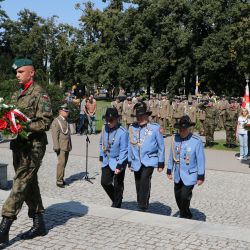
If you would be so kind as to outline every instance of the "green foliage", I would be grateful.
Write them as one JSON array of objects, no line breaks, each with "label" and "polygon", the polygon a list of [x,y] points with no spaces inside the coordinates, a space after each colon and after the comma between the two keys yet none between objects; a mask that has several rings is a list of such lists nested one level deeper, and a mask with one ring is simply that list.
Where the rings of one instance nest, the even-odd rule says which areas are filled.
[{"label": "green foliage", "polygon": [[59,107],[63,104],[63,95],[64,93],[62,88],[61,88],[57,85],[47,85],[47,87],[45,88],[48,93],[49,96],[52,104],[52,109],[53,115],[54,117],[58,115],[58,111]]},{"label": "green foliage", "polygon": [[[5,12],[0,8],[0,81],[14,77],[10,67],[15,57],[29,57],[33,59],[37,70],[37,78],[47,84],[50,80],[57,84],[61,81],[70,84],[78,82],[83,86],[91,87],[95,84],[105,86],[108,90],[121,86],[129,92],[144,86],[149,91],[151,86],[158,92],[167,90],[171,96],[178,93],[179,89],[183,88],[183,77],[185,77],[185,82],[186,93],[190,92],[194,93],[196,75],[198,75],[201,82],[200,88],[203,92],[212,89],[218,94],[225,93],[229,95],[242,95],[244,91],[245,74],[250,74],[249,56],[250,46],[250,4],[245,1],[236,0],[232,1],[227,0],[223,1],[213,0],[208,1],[198,0],[193,1],[183,0],[174,1],[170,0],[103,0],[108,6],[102,10],[95,9],[93,3],[89,1],[82,5],[78,3],[75,7],[77,11],[83,11],[80,20],[80,28],[77,29],[67,24],[56,24],[56,16],[45,19],[26,9],[19,12],[19,19],[15,21],[8,18]],[[130,7],[124,10],[124,3],[131,3]]]},{"label": "green foliage", "polygon": [[17,80],[13,79],[11,80],[7,80],[0,82],[0,97],[3,97],[5,101],[5,103],[9,103],[9,102],[11,99],[12,94],[17,90],[19,86],[17,82]]},{"label": "green foliage", "polygon": [[68,104],[69,110],[69,115],[68,119],[69,123],[76,123],[78,121],[80,112],[79,106],[78,108],[75,104],[71,103],[70,103]]}]

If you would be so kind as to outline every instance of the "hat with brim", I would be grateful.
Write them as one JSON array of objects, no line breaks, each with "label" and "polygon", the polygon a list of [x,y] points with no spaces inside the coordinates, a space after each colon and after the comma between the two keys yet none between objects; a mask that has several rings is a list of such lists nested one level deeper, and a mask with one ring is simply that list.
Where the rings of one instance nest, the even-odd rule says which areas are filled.
[{"label": "hat with brim", "polygon": [[22,59],[16,59],[13,64],[12,67],[15,71],[16,70],[21,67],[26,66],[33,66],[33,63],[31,59],[24,58]]},{"label": "hat with brim", "polygon": [[147,110],[147,104],[146,106],[145,102],[139,102],[135,104],[134,108],[135,114],[131,114],[132,117],[137,117],[146,115],[150,116],[152,113],[152,112]]},{"label": "hat with brim", "polygon": [[62,110],[66,112],[69,112],[69,108],[67,104],[64,104],[60,106],[59,109],[60,110]]},{"label": "hat with brim", "polygon": [[191,127],[195,125],[196,124],[192,122],[189,116],[185,115],[186,116],[181,117],[179,121],[180,122],[177,122],[174,126],[174,128],[179,129],[183,128],[185,129]]},{"label": "hat with brim", "polygon": [[120,117],[116,108],[107,108],[105,115],[104,114],[102,118],[108,121],[110,120],[114,120],[119,118]]}]

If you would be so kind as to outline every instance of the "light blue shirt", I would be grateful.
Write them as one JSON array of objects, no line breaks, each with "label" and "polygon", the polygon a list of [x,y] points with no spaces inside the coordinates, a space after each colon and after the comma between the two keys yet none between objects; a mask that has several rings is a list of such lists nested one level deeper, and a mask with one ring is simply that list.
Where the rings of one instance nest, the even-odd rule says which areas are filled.
[{"label": "light blue shirt", "polygon": [[183,140],[178,133],[172,137],[169,157],[168,164],[167,174],[171,174],[174,170],[174,182],[179,184],[180,178],[186,186],[193,185],[197,184],[197,180],[204,180],[205,176],[205,160],[204,147],[200,137],[196,136],[191,133]]},{"label": "light blue shirt", "polygon": [[127,168],[126,167],[127,163],[128,151],[128,133],[126,129],[124,128],[119,124],[114,128],[110,129],[108,125],[104,125],[101,135],[100,140],[100,159],[102,162],[102,167],[104,167],[109,166],[114,172],[116,168],[121,169]]},{"label": "light blue shirt", "polygon": [[130,125],[129,130],[128,158],[129,165],[133,171],[139,171],[142,164],[146,167],[157,167],[164,168],[165,154],[164,138],[160,132],[160,126],[155,123],[149,123],[142,127],[135,123],[135,124]]}]

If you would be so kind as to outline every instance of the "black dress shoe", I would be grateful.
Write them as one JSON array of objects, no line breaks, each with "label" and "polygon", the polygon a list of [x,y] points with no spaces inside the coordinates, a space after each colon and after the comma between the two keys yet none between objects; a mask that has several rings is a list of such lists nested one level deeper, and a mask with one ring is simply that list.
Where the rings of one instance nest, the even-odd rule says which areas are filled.
[{"label": "black dress shoe", "polygon": [[61,188],[65,188],[65,184],[63,183],[57,183],[57,185],[56,183],[57,187]]}]

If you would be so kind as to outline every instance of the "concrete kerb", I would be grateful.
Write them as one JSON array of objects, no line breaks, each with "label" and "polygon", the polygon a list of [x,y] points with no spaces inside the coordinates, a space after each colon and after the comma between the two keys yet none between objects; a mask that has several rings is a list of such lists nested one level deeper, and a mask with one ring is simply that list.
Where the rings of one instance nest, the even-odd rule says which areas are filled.
[{"label": "concrete kerb", "polygon": [[[86,215],[105,218],[127,222],[140,224],[157,227],[160,227],[182,232],[190,232],[209,236],[213,236],[235,240],[250,242],[250,229],[246,228],[242,228],[235,226],[230,226],[206,222],[197,221],[193,220],[189,220],[161,215],[141,212],[123,209],[114,208],[93,204],[72,205],[70,201],[67,200],[43,197],[44,207],[52,207],[56,210],[61,211],[72,213],[78,215]],[[0,190],[0,194],[1,200],[5,200],[9,196],[9,191]]]}]

